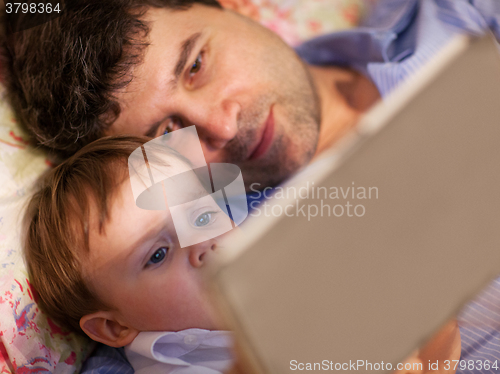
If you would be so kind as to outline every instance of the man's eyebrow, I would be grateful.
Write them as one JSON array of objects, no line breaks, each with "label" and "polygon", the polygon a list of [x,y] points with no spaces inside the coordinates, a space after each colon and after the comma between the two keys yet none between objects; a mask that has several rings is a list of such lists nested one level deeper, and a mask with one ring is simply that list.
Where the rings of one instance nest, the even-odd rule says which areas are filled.
[{"label": "man's eyebrow", "polygon": [[179,58],[175,66],[173,74],[175,79],[171,82],[174,87],[176,85],[179,78],[196,43],[199,38],[200,38],[203,33],[199,32],[195,33],[186,39],[182,44],[180,53]]},{"label": "man's eyebrow", "polygon": [[[191,53],[196,44],[197,40],[201,37],[202,33],[198,32],[193,34],[185,40],[182,43],[179,57],[173,71],[174,78],[171,80],[170,85],[171,87],[175,87]],[[158,129],[162,122],[163,121],[158,121],[148,126],[148,129],[144,135],[151,137],[156,137]]]},{"label": "man's eyebrow", "polygon": [[162,122],[163,121],[158,121],[149,126],[147,131],[145,134],[145,136],[153,138],[156,137],[158,129]]}]

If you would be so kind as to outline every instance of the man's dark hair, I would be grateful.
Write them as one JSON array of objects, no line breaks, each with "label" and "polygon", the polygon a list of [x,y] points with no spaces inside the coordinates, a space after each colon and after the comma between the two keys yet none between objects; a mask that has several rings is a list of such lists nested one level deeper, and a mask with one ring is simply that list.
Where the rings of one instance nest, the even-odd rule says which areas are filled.
[{"label": "man's dark hair", "polygon": [[20,123],[33,137],[38,144],[51,148],[64,157],[69,156],[85,145],[104,135],[104,131],[115,121],[120,112],[120,106],[113,94],[132,80],[131,67],[142,62],[144,51],[147,46],[148,25],[142,18],[148,7],[161,7],[179,10],[189,9],[195,3],[221,8],[217,0],[66,0],[66,7],[60,16],[51,21],[24,31],[9,34],[4,21],[0,31],[0,64],[2,79],[7,88],[8,98]]}]

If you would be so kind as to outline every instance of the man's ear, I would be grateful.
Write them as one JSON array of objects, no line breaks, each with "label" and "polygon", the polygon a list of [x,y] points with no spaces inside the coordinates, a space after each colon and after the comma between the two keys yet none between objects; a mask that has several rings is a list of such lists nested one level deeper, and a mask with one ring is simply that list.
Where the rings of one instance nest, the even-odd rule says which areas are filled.
[{"label": "man's ear", "polygon": [[250,0],[217,0],[223,8],[229,9],[234,11],[240,14],[250,18],[256,21],[260,21],[260,15],[259,8]]},{"label": "man's ear", "polygon": [[80,320],[80,326],[85,333],[92,339],[112,347],[122,347],[131,343],[140,331],[122,324],[116,320],[114,312],[110,311],[99,311],[97,312],[83,316]]}]

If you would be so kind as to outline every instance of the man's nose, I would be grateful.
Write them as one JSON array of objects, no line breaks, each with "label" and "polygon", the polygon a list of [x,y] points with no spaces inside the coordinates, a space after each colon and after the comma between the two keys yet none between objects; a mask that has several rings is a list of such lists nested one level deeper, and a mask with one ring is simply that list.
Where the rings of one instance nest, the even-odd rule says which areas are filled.
[{"label": "man's nose", "polygon": [[216,241],[212,239],[213,240],[208,240],[201,243],[196,244],[188,248],[189,252],[189,261],[192,266],[198,268],[202,266],[207,261],[207,257],[211,254],[208,252],[214,251],[217,247]]},{"label": "man's nose", "polygon": [[238,119],[241,108],[239,103],[231,100],[227,100],[214,106],[210,106],[206,112],[206,118],[201,118],[196,123],[197,130],[202,146],[205,157],[207,162],[218,162],[223,161],[223,149],[231,140],[235,138],[238,132]]}]

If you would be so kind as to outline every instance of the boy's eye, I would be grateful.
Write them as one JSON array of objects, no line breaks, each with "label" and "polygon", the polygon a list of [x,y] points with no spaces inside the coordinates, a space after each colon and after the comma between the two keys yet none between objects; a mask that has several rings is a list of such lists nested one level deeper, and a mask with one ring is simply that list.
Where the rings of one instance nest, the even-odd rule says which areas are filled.
[{"label": "boy's eye", "polygon": [[203,213],[197,217],[194,223],[195,226],[200,227],[205,226],[209,224],[212,218],[212,215],[216,212],[206,212],[204,213]]},{"label": "boy's eye", "polygon": [[151,256],[149,262],[148,260],[148,265],[151,264],[156,264],[164,260],[168,251],[168,247],[161,247]]},{"label": "boy's eye", "polygon": [[189,70],[190,75],[196,74],[201,68],[202,64],[202,54],[200,53],[197,57],[195,61],[192,65],[190,71]]}]

